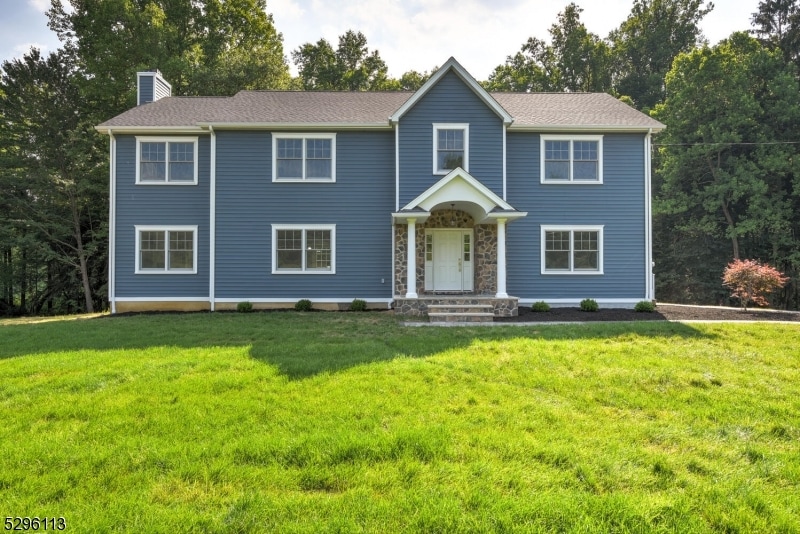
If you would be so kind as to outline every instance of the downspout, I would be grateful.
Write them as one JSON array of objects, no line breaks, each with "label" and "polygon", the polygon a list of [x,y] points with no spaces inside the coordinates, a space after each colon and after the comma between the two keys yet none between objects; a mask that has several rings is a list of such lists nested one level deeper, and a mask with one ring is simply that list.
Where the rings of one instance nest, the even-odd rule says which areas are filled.
[{"label": "downspout", "polygon": [[646,291],[645,299],[655,301],[655,285],[653,269],[654,265],[653,260],[652,211],[652,144],[651,140],[653,131],[651,127],[645,137],[645,214],[646,224],[645,229],[646,249],[645,253]]},{"label": "downspout", "polygon": [[215,256],[216,220],[216,136],[213,126],[209,125],[210,137],[210,166],[209,203],[210,207],[209,218],[209,297],[210,311],[215,311],[215,267],[216,261]]},{"label": "downspout", "polygon": [[110,310],[112,314],[116,314],[115,283],[115,261],[116,227],[116,215],[115,211],[116,195],[116,160],[115,156],[116,150],[116,140],[110,128],[109,127],[108,132],[110,138],[109,153],[109,234],[108,256],[109,254],[108,275],[108,297],[110,305]]},{"label": "downspout", "polygon": [[[396,179],[395,212],[399,212],[400,167],[399,146],[400,145],[399,134],[399,121],[394,123],[395,131],[395,157]],[[395,269],[396,259],[396,236],[395,221],[392,219],[391,230],[392,236],[391,240],[392,244],[391,265],[391,297],[393,302],[396,291]]]},{"label": "downspout", "polygon": [[508,126],[504,121],[503,126],[502,151],[502,197],[504,201],[507,201],[507,138]]}]

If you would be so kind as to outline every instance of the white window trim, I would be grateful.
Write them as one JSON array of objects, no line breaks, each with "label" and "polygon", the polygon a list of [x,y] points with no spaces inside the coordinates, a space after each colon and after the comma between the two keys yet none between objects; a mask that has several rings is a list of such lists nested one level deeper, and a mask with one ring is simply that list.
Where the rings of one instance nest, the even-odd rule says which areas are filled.
[{"label": "white window trim", "polygon": [[[272,133],[272,182],[291,183],[336,183],[336,133]],[[277,178],[277,143],[278,139],[319,139],[327,139],[331,140],[331,178],[305,178],[306,174],[306,143],[303,141],[302,178]]]},{"label": "white window trim", "polygon": [[[174,186],[189,186],[198,184],[198,137],[173,137],[136,136],[136,158],[135,185]],[[166,164],[168,174],[169,164],[169,148],[168,146],[170,142],[193,143],[194,157],[193,155],[194,171],[194,177],[193,181],[169,181],[168,177],[163,181],[141,180],[140,174],[141,168],[141,144],[144,142],[163,142],[167,144],[166,151],[166,155],[167,159]]]},{"label": "white window trim", "polygon": [[[272,224],[272,274],[289,275],[331,275],[336,274],[336,224]],[[277,232],[280,230],[303,230],[303,249],[305,249],[306,235],[306,230],[329,230],[331,234],[331,266],[330,270],[310,270],[302,269],[296,270],[282,269],[278,269],[277,262]]]},{"label": "white window trim", "polygon": [[[540,242],[541,270],[541,275],[564,275],[573,276],[594,275],[604,275],[604,225],[541,225]],[[546,240],[546,231],[570,231],[570,270],[547,270],[545,266]],[[598,232],[598,270],[578,270],[574,269],[573,255],[574,255],[574,232],[593,231]]]},{"label": "white window trim", "polygon": [[[596,185],[603,183],[603,169],[604,165],[603,152],[603,135],[540,135],[540,183],[545,184],[573,184]],[[573,141],[596,141],[598,144],[598,180],[573,180],[573,166],[574,162],[573,151]],[[546,153],[545,148],[547,141],[570,141],[570,173],[569,180],[547,180],[545,177],[545,157]]]},{"label": "white window trim", "polygon": [[433,130],[432,149],[433,161],[432,166],[434,175],[446,175],[454,169],[442,170],[438,169],[438,130],[464,130],[464,159],[462,168],[469,173],[469,123],[433,123]]},{"label": "white window trim", "polygon": [[[155,225],[135,225],[135,274],[163,274],[178,275],[197,274],[198,250],[198,225],[171,226]],[[165,232],[180,231],[189,231],[193,232],[193,269],[168,269],[165,257],[165,269],[141,268],[141,253],[140,244],[141,232],[146,231],[161,231]],[[169,243],[168,235],[165,235],[165,256],[169,253],[168,247]]]}]

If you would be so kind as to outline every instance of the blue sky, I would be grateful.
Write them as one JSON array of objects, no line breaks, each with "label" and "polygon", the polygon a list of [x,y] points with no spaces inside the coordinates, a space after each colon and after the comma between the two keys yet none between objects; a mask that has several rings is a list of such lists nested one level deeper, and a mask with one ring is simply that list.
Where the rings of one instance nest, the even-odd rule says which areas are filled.
[{"label": "blue sky", "polygon": [[[487,79],[494,67],[504,62],[506,56],[516,53],[530,36],[548,39],[548,30],[569,0],[463,0],[455,3],[450,0],[267,0],[267,11],[273,14],[277,30],[283,34],[285,55],[304,43],[326,38],[336,47],[339,36],[349,29],[362,31],[366,36],[371,50],[377,49],[389,67],[390,75],[397,77],[409,70],[427,71],[453,56],[479,80]],[[34,44],[49,53],[60,45],[58,39],[47,27],[45,12],[50,0],[1,0],[5,8],[0,23],[0,59],[19,57]],[[750,29],[750,17],[759,4],[759,0],[717,0],[713,11],[704,20],[701,26],[707,38],[713,45],[734,31]],[[604,37],[628,16],[633,0],[574,0],[585,10],[580,17],[589,30]]]}]

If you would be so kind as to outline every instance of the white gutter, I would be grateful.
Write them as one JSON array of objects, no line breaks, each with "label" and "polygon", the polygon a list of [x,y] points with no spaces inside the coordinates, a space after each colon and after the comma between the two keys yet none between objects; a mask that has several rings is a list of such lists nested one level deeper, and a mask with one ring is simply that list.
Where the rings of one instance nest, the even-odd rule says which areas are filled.
[{"label": "white gutter", "polygon": [[196,125],[202,128],[208,128],[212,126],[218,130],[225,129],[250,130],[299,130],[303,131],[316,130],[363,130],[367,129],[384,130],[392,130],[392,124],[387,122],[351,123],[334,122],[326,123],[294,123],[272,122],[199,122]]},{"label": "white gutter", "polygon": [[109,154],[109,236],[108,254],[109,256],[108,275],[108,297],[110,305],[110,310],[112,314],[116,314],[115,281],[115,263],[116,219],[115,207],[116,197],[116,164],[115,160],[116,146],[116,140],[110,128],[107,133],[110,137]]},{"label": "white gutter", "polygon": [[[161,134],[181,134],[192,133],[196,134],[209,132],[208,130],[197,126],[185,126],[181,127],[175,126],[114,126],[113,130],[118,134],[156,133]],[[112,127],[108,127],[100,125],[94,127],[97,132],[110,134]]]},{"label": "white gutter", "polygon": [[215,270],[216,258],[215,252],[216,230],[216,134],[212,126],[209,126],[210,136],[210,156],[209,215],[209,295],[210,311],[215,311]]},{"label": "white gutter", "polygon": [[611,131],[618,133],[656,133],[662,130],[663,128],[645,126],[615,125],[546,125],[542,124],[534,125],[522,125],[516,122],[509,126],[509,130],[517,132],[565,132],[572,133],[576,132],[597,133],[607,133]]}]

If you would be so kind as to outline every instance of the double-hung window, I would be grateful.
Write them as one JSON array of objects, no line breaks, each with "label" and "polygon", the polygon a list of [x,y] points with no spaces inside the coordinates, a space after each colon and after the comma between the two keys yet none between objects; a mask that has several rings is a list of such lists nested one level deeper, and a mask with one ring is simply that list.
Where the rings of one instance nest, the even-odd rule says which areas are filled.
[{"label": "double-hung window", "polygon": [[198,181],[198,137],[146,137],[140,136],[136,138],[137,143],[136,184],[161,185],[196,185]]},{"label": "double-hung window", "polygon": [[544,274],[603,274],[603,226],[560,226],[542,226],[541,231],[542,258],[540,271]]},{"label": "double-hung window", "polygon": [[300,181],[319,182],[335,182],[336,158],[336,134],[273,134],[272,139],[273,167],[272,171],[273,181],[281,181],[296,182]]},{"label": "double-hung window", "polygon": [[318,274],[335,274],[335,225],[277,225],[272,225],[272,270],[273,274],[293,273]]},{"label": "double-hung window", "polygon": [[435,123],[433,127],[433,174],[446,174],[456,168],[462,168],[468,172],[469,138],[469,124]]},{"label": "double-hung window", "polygon": [[591,136],[587,135],[577,136],[542,136],[541,138],[541,183],[586,183],[597,184],[603,182],[602,170],[603,164],[603,136]]},{"label": "double-hung window", "polygon": [[135,226],[136,240],[136,261],[135,270],[136,274],[195,274],[197,270],[197,226],[140,226]]}]

